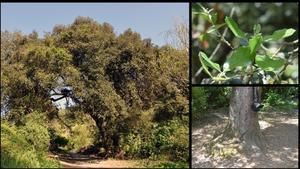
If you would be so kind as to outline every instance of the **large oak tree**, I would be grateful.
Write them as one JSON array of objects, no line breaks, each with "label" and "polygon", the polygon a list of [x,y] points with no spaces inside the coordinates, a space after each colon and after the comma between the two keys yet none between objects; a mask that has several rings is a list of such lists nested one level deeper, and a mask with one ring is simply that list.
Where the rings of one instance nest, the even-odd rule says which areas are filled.
[{"label": "large oak tree", "polygon": [[188,112],[188,93],[187,89],[188,79],[188,59],[186,51],[178,50],[169,46],[159,47],[151,43],[151,41],[142,39],[139,34],[129,29],[120,35],[116,35],[112,26],[107,23],[101,24],[87,17],[78,17],[71,25],[57,25],[51,33],[46,34],[44,38],[39,38],[35,32],[28,36],[16,33],[1,32],[1,108],[5,108],[12,121],[17,121],[22,116],[35,110],[39,110],[53,115],[58,111],[53,103],[56,99],[51,99],[51,95],[60,95],[59,99],[70,98],[76,103],[73,108],[84,112],[93,118],[99,131],[99,136],[96,140],[97,145],[104,148],[107,154],[112,154],[117,151],[121,133],[124,133],[135,124],[128,124],[130,118],[135,118],[148,109],[157,107],[157,118],[162,114],[166,114],[167,119],[176,116],[181,116]]}]

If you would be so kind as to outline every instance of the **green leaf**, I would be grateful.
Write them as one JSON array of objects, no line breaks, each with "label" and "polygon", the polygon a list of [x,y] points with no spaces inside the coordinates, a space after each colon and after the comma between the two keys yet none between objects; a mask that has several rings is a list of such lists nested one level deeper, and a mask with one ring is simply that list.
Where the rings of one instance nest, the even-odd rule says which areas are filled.
[{"label": "green leaf", "polygon": [[205,53],[201,52],[199,54],[199,58],[202,66],[206,73],[212,78],[213,78],[213,77],[210,73],[207,66],[206,65],[205,61],[203,60],[202,55],[205,56],[206,56]]},{"label": "green leaf", "polygon": [[265,36],[264,39],[265,42],[274,41],[280,40],[293,35],[294,34],[296,30],[291,28],[289,29],[283,29],[275,31],[272,35]]},{"label": "green leaf", "polygon": [[225,25],[227,24],[225,23],[222,24],[214,25],[209,28],[207,32],[207,33],[211,34],[209,33],[212,33]]},{"label": "green leaf", "polygon": [[250,49],[251,48],[247,47],[242,46],[244,47],[240,47],[236,50],[235,50],[231,56],[228,61],[229,65],[229,69],[232,70],[238,66],[242,66],[242,67],[246,66],[252,62],[253,61],[253,57],[252,59],[250,53]]},{"label": "green leaf", "polygon": [[272,58],[266,55],[256,55],[255,60],[256,64],[261,68],[266,71],[273,71],[277,70],[283,66],[285,62],[283,59],[279,58]]},{"label": "green leaf", "polygon": [[200,12],[200,14],[199,12],[200,16],[202,16],[202,18],[210,22],[210,18],[208,13],[204,12]]},{"label": "green leaf", "polygon": [[261,25],[259,24],[255,24],[253,28],[254,35],[256,35],[260,33],[261,29]]},{"label": "green leaf", "polygon": [[209,12],[208,11],[201,3],[195,3],[199,5],[201,9],[205,12]]},{"label": "green leaf", "polygon": [[217,13],[213,13],[211,14],[207,12],[201,12],[199,13],[203,18],[203,19],[207,20],[209,22],[214,25],[217,19]]},{"label": "green leaf", "polygon": [[198,36],[199,41],[202,41],[200,42],[207,40],[209,36],[208,35],[207,33],[201,33],[199,37]]},{"label": "green leaf", "polygon": [[201,4],[195,3],[193,4],[192,5],[192,13],[199,13],[200,12],[202,7],[199,5]]},{"label": "green leaf", "polygon": [[256,52],[259,48],[261,44],[263,39],[261,35],[256,35],[252,37],[249,41],[249,45],[250,53],[252,60],[254,60],[254,55],[255,57]]},{"label": "green leaf", "polygon": [[239,28],[236,22],[230,17],[226,17],[225,20],[226,23],[235,36],[239,38],[246,38],[245,33],[241,30]]},{"label": "green leaf", "polygon": [[202,66],[203,65],[210,67],[219,71],[220,73],[221,71],[219,64],[217,63],[212,62],[206,55],[205,53],[201,52],[199,53],[200,61],[202,60],[201,64],[202,62]]},{"label": "green leaf", "polygon": [[213,12],[210,16],[211,23],[214,25],[216,24],[217,20],[217,13],[215,12]]}]

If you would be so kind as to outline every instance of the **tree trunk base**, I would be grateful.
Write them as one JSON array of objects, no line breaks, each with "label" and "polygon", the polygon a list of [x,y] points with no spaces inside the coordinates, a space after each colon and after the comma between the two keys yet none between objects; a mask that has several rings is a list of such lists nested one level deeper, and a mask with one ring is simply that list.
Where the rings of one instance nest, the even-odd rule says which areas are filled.
[{"label": "tree trunk base", "polygon": [[207,153],[211,156],[217,155],[214,153],[217,152],[221,152],[229,148],[237,152],[251,154],[254,152],[265,154],[267,149],[266,148],[266,142],[263,136],[259,130],[250,131],[245,133],[244,135],[239,137],[235,133],[232,128],[232,123],[229,121],[226,126],[224,130],[221,131],[223,132],[217,132],[215,133],[213,138],[205,145]]},{"label": "tree trunk base", "polygon": [[254,150],[257,151],[257,150],[263,152],[261,153],[266,153],[267,149],[266,144],[267,146],[265,139],[260,131],[254,130],[256,131],[251,131],[245,134],[244,135],[242,139],[243,139],[244,145],[243,147],[248,151],[250,151],[250,152]]},{"label": "tree trunk base", "polygon": [[[234,133],[231,128],[232,126],[230,122],[228,122],[224,130],[220,132],[215,132],[214,136],[213,137],[205,146],[209,155],[213,155],[213,152],[214,154],[216,148],[219,149],[223,146],[224,145],[222,145],[224,141],[228,141],[229,140],[234,139]],[[234,142],[234,140],[231,141]],[[224,143],[227,144],[229,143]],[[217,144],[217,148],[216,146]]]}]

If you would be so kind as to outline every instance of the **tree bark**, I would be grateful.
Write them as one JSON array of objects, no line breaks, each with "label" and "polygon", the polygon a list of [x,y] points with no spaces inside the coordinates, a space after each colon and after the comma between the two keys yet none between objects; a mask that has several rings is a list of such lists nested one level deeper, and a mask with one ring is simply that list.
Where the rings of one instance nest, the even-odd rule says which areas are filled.
[{"label": "tree bark", "polygon": [[256,147],[257,147],[261,150],[265,151],[265,142],[261,133],[258,121],[258,112],[252,111],[251,107],[253,103],[253,87],[233,87],[232,91],[232,95],[230,103],[229,111],[230,119],[230,124],[233,131],[234,135],[244,142],[246,147],[252,149]]},{"label": "tree bark", "polygon": [[98,129],[99,134],[98,135],[98,139],[96,141],[96,145],[97,145],[101,146],[98,148],[103,148],[105,149],[105,153],[100,153],[106,158],[112,156],[114,152],[115,148],[113,144],[113,135],[108,132],[110,131],[107,131],[107,122],[103,121],[105,120],[96,116],[98,115],[91,114],[91,116],[95,122]]}]

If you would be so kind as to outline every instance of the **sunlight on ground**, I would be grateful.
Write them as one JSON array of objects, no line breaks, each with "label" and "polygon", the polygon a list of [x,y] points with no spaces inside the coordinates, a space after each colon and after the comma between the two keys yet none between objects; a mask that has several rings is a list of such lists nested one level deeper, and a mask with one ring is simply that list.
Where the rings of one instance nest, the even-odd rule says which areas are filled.
[{"label": "sunlight on ground", "polygon": [[272,124],[265,121],[259,121],[260,129],[264,130],[263,129],[273,126],[272,125]]},{"label": "sunlight on ground", "polygon": [[281,123],[285,123],[298,125],[298,119],[288,119],[284,121]]}]

